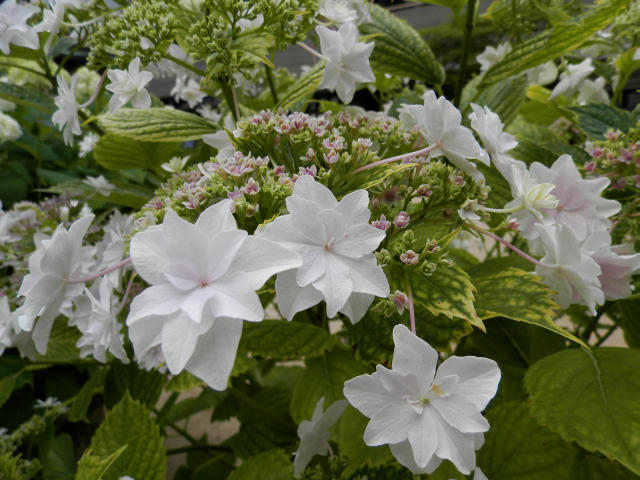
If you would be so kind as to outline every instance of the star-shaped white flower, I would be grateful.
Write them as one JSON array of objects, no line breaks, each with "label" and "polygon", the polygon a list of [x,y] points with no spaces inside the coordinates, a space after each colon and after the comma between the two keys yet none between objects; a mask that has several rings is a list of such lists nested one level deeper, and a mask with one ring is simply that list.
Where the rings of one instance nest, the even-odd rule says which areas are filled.
[{"label": "star-shaped white flower", "polygon": [[345,196],[338,202],[332,192],[308,175],[302,175],[296,182],[293,193],[286,201],[289,214],[280,216],[266,226],[258,235],[288,247],[300,254],[303,260],[300,268],[279,273],[276,280],[276,298],[279,309],[287,319],[291,320],[295,314],[325,300],[328,315],[331,319],[340,311],[355,323],[363,317],[374,297],[388,297],[389,287],[384,271],[378,266],[373,252],[385,236],[385,232],[369,224],[368,193],[364,190],[357,190]]},{"label": "star-shaped white flower", "polygon": [[359,15],[362,10],[358,10],[355,2],[351,0],[322,0],[319,5],[318,14],[322,16],[329,21],[329,22],[339,26],[348,23],[353,23],[357,24],[361,23],[360,15]]},{"label": "star-shaped white flower", "polygon": [[133,237],[131,244],[131,258],[135,269],[151,286],[133,299],[127,321],[130,336],[137,358],[144,358],[149,351],[159,346],[171,373],[176,374],[184,369],[204,380],[211,387],[218,390],[225,389],[235,358],[244,320],[256,322],[264,318],[263,306],[255,292],[272,274],[300,266],[301,261],[295,253],[266,239],[252,236],[238,229],[230,210],[232,205],[231,200],[224,200],[204,210],[194,225],[183,220],[172,209],[166,212],[163,224],[151,227]]},{"label": "star-shaped white flower", "polygon": [[565,225],[545,225],[537,223],[535,227],[539,233],[542,246],[545,254],[541,261],[545,264],[554,266],[554,268],[536,266],[536,271],[555,292],[554,298],[561,308],[566,308],[571,304],[582,304],[587,306],[591,312],[595,314],[595,307],[604,303],[605,298],[598,278],[602,271],[597,262],[584,250],[571,229]]},{"label": "star-shaped white flower", "polygon": [[79,157],[84,157],[92,151],[94,147],[97,143],[100,137],[96,134],[92,132],[88,132],[82,139],[79,143]]},{"label": "star-shaped white flower", "polygon": [[0,50],[5,55],[10,55],[10,44],[21,46],[31,49],[39,49],[39,39],[37,34],[31,26],[27,25],[27,20],[32,17],[35,13],[39,12],[39,8],[33,5],[27,5],[17,4],[15,0],[7,0],[0,5]]},{"label": "star-shaped white flower", "polygon": [[595,69],[592,64],[590,56],[580,63],[568,65],[567,70],[560,75],[560,80],[551,93],[549,100],[561,95],[572,96],[579,86]]},{"label": "star-shaped white flower", "polygon": [[369,59],[374,47],[374,42],[364,43],[358,42],[359,36],[357,27],[352,23],[346,23],[340,27],[338,31],[334,31],[322,26],[317,26],[316,31],[319,35],[322,55],[326,62],[323,78],[318,88],[323,89],[335,90],[339,98],[346,104],[352,100],[356,90],[356,82],[375,82],[375,77],[369,64]]},{"label": "star-shaped white flower", "polygon": [[349,403],[345,400],[340,400],[335,402],[323,413],[324,396],[317,403],[312,416],[311,420],[305,420],[301,422],[298,428],[298,435],[300,439],[300,444],[298,449],[295,453],[294,466],[294,476],[298,478],[311,460],[316,455],[327,455],[329,447],[330,428],[334,425]]},{"label": "star-shaped white flower", "polygon": [[431,90],[424,94],[424,105],[403,105],[400,110],[399,119],[409,128],[417,128],[430,145],[437,145],[430,153],[432,157],[443,155],[458,167],[477,181],[482,181],[484,177],[474,164],[466,159],[477,159],[486,164],[490,164],[488,155],[480,146],[469,129],[461,125],[461,113],[456,107],[443,97],[436,98],[435,91]]},{"label": "star-shaped white flower", "polygon": [[96,192],[103,196],[108,197],[115,186],[108,181],[103,175],[97,176],[99,177],[87,176],[82,182],[96,190]]},{"label": "star-shaped white flower", "polygon": [[67,7],[76,8],[81,8],[84,0],[48,0],[49,8],[45,8],[43,11],[43,20],[33,28],[35,32],[49,32],[50,34],[44,49],[47,54],[49,52],[54,40],[57,36],[64,19],[65,13]]},{"label": "star-shaped white flower", "polygon": [[587,79],[582,82],[578,88],[578,92],[577,103],[580,105],[584,105],[588,103],[609,103],[610,99],[606,89],[606,81],[603,77],[599,77],[594,81]]},{"label": "star-shaped white flower", "polygon": [[153,79],[153,74],[147,70],[140,71],[140,58],[137,57],[130,62],[127,71],[114,69],[110,69],[107,74],[112,83],[105,88],[113,93],[109,105],[111,114],[116,111],[130,101],[133,107],[145,109],[151,107],[151,99],[146,87],[149,82]]},{"label": "star-shaped white flower", "polygon": [[61,74],[57,76],[58,94],[54,100],[58,110],[52,115],[52,120],[63,133],[65,144],[69,145],[73,145],[73,135],[79,135],[82,133],[78,115],[78,106],[76,98],[76,93],[78,81],[77,75],[72,75],[70,84],[67,83],[63,75]]},{"label": "star-shaped white flower", "polygon": [[207,94],[201,90],[197,81],[183,74],[176,77],[176,81],[170,93],[176,102],[181,101],[185,101],[192,110],[197,105],[203,101]]},{"label": "star-shaped white flower", "polygon": [[468,474],[476,467],[475,451],[483,441],[483,433],[489,429],[489,422],[480,414],[495,394],[500,380],[500,371],[495,361],[486,358],[451,356],[436,369],[438,354],[433,348],[402,325],[395,325],[393,332],[395,347],[391,371],[379,364],[374,374],[358,376],[344,383],[344,395],[350,403],[371,420],[364,433],[364,442],[370,446],[388,444],[397,460],[416,474],[433,472],[443,459],[450,460],[461,473]]},{"label": "star-shaped white flower", "polygon": [[557,67],[553,61],[549,61],[535,67],[533,67],[525,71],[529,85],[546,85],[556,80],[558,73]]},{"label": "star-shaped white flower", "polygon": [[476,59],[481,66],[481,72],[485,72],[492,66],[500,61],[510,52],[511,52],[512,48],[509,42],[505,42],[495,47],[491,46],[487,46],[483,52],[476,57]]},{"label": "star-shaped white flower", "polygon": [[[33,331],[33,339],[39,353],[45,353],[53,323],[63,306],[82,293],[85,284],[79,283],[70,283],[66,281],[84,277],[86,265],[85,261],[86,247],[81,246],[83,239],[94,217],[92,213],[79,219],[70,226],[68,231],[60,224],[50,239],[38,241],[36,249],[28,261],[30,273],[24,277],[18,295],[26,297],[23,305],[17,310],[19,326],[22,330]],[[33,325],[36,318],[38,319],[34,329]]]}]

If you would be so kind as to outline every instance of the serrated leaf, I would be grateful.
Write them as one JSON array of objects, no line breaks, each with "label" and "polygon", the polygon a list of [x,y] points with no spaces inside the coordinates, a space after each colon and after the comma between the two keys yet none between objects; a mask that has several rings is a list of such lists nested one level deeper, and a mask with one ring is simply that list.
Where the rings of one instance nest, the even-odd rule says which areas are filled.
[{"label": "serrated leaf", "polygon": [[329,405],[338,400],[344,398],[343,391],[344,382],[364,372],[363,366],[353,358],[350,352],[338,347],[329,352],[305,361],[306,368],[294,388],[291,400],[291,415],[294,421],[298,424],[303,420],[311,418],[315,406],[320,397],[325,397],[325,405]]},{"label": "serrated leaf", "polygon": [[75,345],[81,335],[77,328],[72,327],[59,320],[54,323],[45,355],[38,355],[38,361],[45,364],[47,361],[56,362],[68,362],[77,360],[79,356],[79,352]]},{"label": "serrated leaf", "polygon": [[478,455],[478,465],[486,476],[492,480],[555,480],[567,478],[572,467],[572,459],[576,452],[576,448],[566,442],[558,435],[539,425],[529,413],[525,403],[508,402],[492,407],[486,415],[492,428],[485,435],[486,440]]},{"label": "serrated leaf", "polygon": [[595,348],[590,351],[583,349],[565,350],[546,357],[533,365],[525,376],[525,387],[530,396],[529,402],[531,413],[542,425],[559,434],[567,441],[574,441],[589,451],[598,451],[617,460],[636,474],[640,474],[640,410],[637,405],[640,393],[640,350],[620,348]]},{"label": "serrated leaf", "polygon": [[169,160],[177,148],[177,144],[173,143],[163,143],[141,142],[128,137],[111,134],[106,134],[100,138],[94,147],[93,152],[94,157],[97,162],[104,167],[110,170],[121,170],[132,169],[155,170],[159,168],[161,164]]},{"label": "serrated leaf", "polygon": [[[504,125],[508,126],[514,119],[526,98],[527,85],[527,81],[524,75],[506,79],[491,86],[483,90],[472,102],[476,104],[489,107],[492,111],[498,114]],[[461,106],[461,111],[468,110]]]},{"label": "serrated leaf", "polygon": [[588,136],[592,138],[602,140],[607,129],[619,130],[624,133],[634,126],[635,123],[630,112],[605,104],[591,104],[583,106],[570,106],[566,108],[576,114],[578,123],[583,132]]},{"label": "serrated leaf", "polygon": [[179,374],[172,377],[167,383],[164,390],[175,392],[180,392],[190,390],[197,387],[205,385],[203,381],[185,370]]},{"label": "serrated leaf", "polygon": [[503,317],[545,328],[570,340],[586,347],[584,342],[559,326],[554,321],[560,308],[551,298],[553,292],[546,286],[540,277],[532,273],[516,268],[508,268],[500,272],[487,275],[480,274],[471,277],[476,289],[476,304],[477,312],[483,320],[496,317]]},{"label": "serrated leaf", "polygon": [[383,8],[376,5],[370,5],[371,22],[359,26],[362,35],[380,35],[375,38],[375,46],[370,58],[370,63],[375,70],[407,77],[425,82],[431,85],[440,85],[444,82],[445,74],[443,67],[436,59],[430,48],[414,28],[405,21]]},{"label": "serrated leaf", "polygon": [[88,449],[79,460],[75,480],[102,480],[107,471],[127,448],[127,445],[124,445],[103,459],[95,455]]},{"label": "serrated leaf", "polygon": [[47,113],[53,113],[56,108],[54,103],[50,96],[47,95],[36,89],[5,82],[0,82],[0,98],[26,107],[36,108],[37,109]]},{"label": "serrated leaf", "polygon": [[142,404],[125,394],[121,401],[108,413],[104,421],[96,431],[91,441],[90,450],[99,457],[108,457],[126,444],[126,449],[115,461],[104,476],[104,480],[117,480],[122,476],[127,475],[138,480],[165,480],[166,470],[166,456],[165,449],[158,427],[150,413]]},{"label": "serrated leaf", "polygon": [[627,8],[631,0],[610,0],[591,8],[583,14],[573,19],[560,23],[530,39],[516,45],[502,60],[491,67],[485,74],[482,84],[486,86],[520,73],[579,48],[590,39],[595,33],[604,28],[618,15]]},{"label": "serrated leaf", "polygon": [[293,477],[293,464],[291,460],[291,456],[282,450],[278,449],[264,452],[246,459],[228,478],[228,480],[253,480],[257,479],[264,480],[286,480]]},{"label": "serrated leaf", "polygon": [[181,142],[201,139],[203,135],[213,133],[217,128],[214,124],[200,116],[183,111],[163,108],[136,109],[132,108],[121,108],[118,112],[101,115],[98,120],[99,124],[109,133],[119,136],[131,138],[143,142]]},{"label": "serrated leaf", "polygon": [[433,274],[426,275],[419,269],[410,269],[407,274],[408,280],[412,287],[414,300],[435,315],[444,315],[450,318],[452,317],[461,318],[484,331],[484,326],[474,307],[474,295],[475,289],[467,273],[455,265],[449,266],[439,266]]},{"label": "serrated leaf", "polygon": [[107,407],[111,407],[120,402],[123,396],[130,395],[133,399],[141,402],[151,408],[155,405],[161,393],[164,382],[164,375],[156,370],[147,371],[141,368],[135,363],[124,364],[120,362],[112,362],[106,377],[104,390],[105,394],[105,402]]},{"label": "serrated leaf", "polygon": [[244,327],[239,349],[268,358],[295,358],[306,357],[320,354],[332,348],[335,344],[335,338],[325,330],[310,324],[273,320],[268,320],[258,323],[247,323]]},{"label": "serrated leaf", "polygon": [[302,75],[283,93],[280,96],[280,98],[273,110],[281,109],[288,110],[298,103],[306,99],[310,99],[313,94],[316,90],[322,79],[324,72],[324,62],[319,62]]},{"label": "serrated leaf", "polygon": [[635,475],[619,463],[611,460],[599,454],[593,454],[583,451],[579,451],[574,460],[570,476],[570,480],[638,480],[640,476]]}]

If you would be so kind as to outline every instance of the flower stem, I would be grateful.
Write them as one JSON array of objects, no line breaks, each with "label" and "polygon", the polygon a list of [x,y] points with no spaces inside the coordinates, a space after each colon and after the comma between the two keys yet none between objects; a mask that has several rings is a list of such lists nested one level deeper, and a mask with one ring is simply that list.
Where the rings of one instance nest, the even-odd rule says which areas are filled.
[{"label": "flower stem", "polygon": [[316,57],[323,60],[328,60],[327,58],[320,53],[315,50],[304,43],[299,41],[295,44],[297,45],[304,49],[315,57]]},{"label": "flower stem", "polygon": [[233,117],[235,123],[239,118],[236,107],[234,109],[234,96],[231,89],[230,85],[226,82],[224,78],[220,77],[219,81],[224,98],[227,105]]},{"label": "flower stem", "polygon": [[524,206],[522,205],[515,206],[511,208],[507,209],[498,209],[486,207],[480,205],[476,207],[476,210],[484,211],[492,213],[498,213],[505,214],[514,213],[524,209]]},{"label": "flower stem", "polygon": [[408,304],[410,323],[410,328],[413,334],[417,335],[416,330],[415,316],[412,289],[410,284],[407,280],[406,284],[408,295],[408,300],[409,306]]},{"label": "flower stem", "polygon": [[474,229],[477,231],[499,242],[507,247],[526,260],[540,267],[552,269],[556,268],[555,266],[543,263],[527,254],[503,238],[491,232],[479,229]]},{"label": "flower stem", "polygon": [[131,257],[128,257],[123,260],[117,264],[110,267],[102,271],[88,277],[77,279],[72,279],[66,280],[66,283],[71,284],[86,283],[94,280],[110,273],[126,265],[131,262]]},{"label": "flower stem", "polygon": [[235,111],[235,115],[236,119],[239,119],[241,115],[240,114],[239,106],[238,102],[237,97],[235,86],[231,86],[231,90],[233,105]]},{"label": "flower stem", "polygon": [[95,90],[89,99],[84,103],[78,106],[79,109],[87,108],[89,106],[95,101],[101,90],[107,75],[108,69],[105,69],[105,70],[101,76],[97,86]]},{"label": "flower stem", "polygon": [[186,62],[171,55],[165,53],[164,58],[165,58],[188,70],[189,70],[201,76],[205,76],[205,72],[194,66]]},{"label": "flower stem", "polygon": [[273,98],[274,105],[278,103],[278,98],[271,67],[265,64],[264,66],[266,74],[267,81],[271,92],[272,100]]},{"label": "flower stem", "polygon": [[416,151],[376,161],[366,165],[362,166],[350,173],[352,174],[356,174],[369,169],[374,168],[381,165],[398,161],[402,161],[419,156],[427,154],[433,150],[439,145],[436,143],[429,146]]},{"label": "flower stem", "polygon": [[132,287],[133,285],[134,280],[138,273],[134,271],[131,275],[127,286],[118,309],[118,313],[120,313],[123,309],[126,303]]}]

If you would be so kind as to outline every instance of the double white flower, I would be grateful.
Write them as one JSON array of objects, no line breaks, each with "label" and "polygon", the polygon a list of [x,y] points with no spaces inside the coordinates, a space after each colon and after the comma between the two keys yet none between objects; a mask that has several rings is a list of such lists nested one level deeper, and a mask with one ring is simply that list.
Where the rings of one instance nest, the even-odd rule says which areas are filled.
[{"label": "double white flower", "polygon": [[131,243],[131,259],[136,270],[151,286],[133,299],[127,321],[130,337],[138,359],[143,359],[160,348],[170,372],[176,374],[184,369],[199,377],[214,389],[224,390],[235,359],[244,320],[256,322],[264,319],[264,309],[255,291],[272,275],[281,271],[299,267],[302,263],[295,253],[266,239],[252,236],[238,229],[231,213],[231,200],[224,200],[206,209],[194,224],[182,219],[172,210],[166,212],[163,224],[152,227],[134,236]]},{"label": "double white flower", "polygon": [[480,414],[496,393],[500,378],[500,371],[495,361],[486,358],[453,356],[444,361],[436,371],[438,353],[424,341],[412,333],[403,325],[395,325],[393,332],[395,347],[391,371],[379,364],[374,374],[358,376],[344,383],[344,395],[351,404],[371,420],[364,433],[364,442],[370,446],[388,444],[397,460],[416,474],[433,472],[444,459],[450,460],[461,473],[468,474],[476,467],[475,451],[483,442],[483,433],[489,430],[489,422]]},{"label": "double white flower", "polygon": [[140,58],[137,57],[130,62],[127,71],[114,69],[109,70],[107,74],[112,83],[105,88],[113,94],[109,104],[111,114],[124,106],[127,102],[131,102],[132,106],[136,108],[149,108],[151,105],[151,99],[146,87],[149,82],[153,79],[153,74],[147,70],[140,71]]},{"label": "double white flower", "polygon": [[368,195],[365,190],[358,190],[348,194],[338,202],[332,192],[309,176],[305,175],[298,178],[292,195],[285,200],[290,214],[280,216],[270,223],[259,233],[260,237],[279,243],[298,253],[302,258],[302,265],[298,268],[279,273],[276,280],[276,298],[279,309],[286,318],[291,320],[295,314],[325,300],[328,317],[334,317],[339,311],[346,315],[355,323],[363,317],[375,296],[388,297],[389,287],[384,271],[378,266],[373,252],[385,237],[385,233],[369,224],[370,215]]},{"label": "double white flower", "polygon": [[37,33],[25,22],[39,11],[38,6],[17,4],[15,0],[7,0],[0,5],[0,51],[5,55],[10,55],[11,51],[10,44],[21,46],[31,49],[39,49],[39,39]]}]

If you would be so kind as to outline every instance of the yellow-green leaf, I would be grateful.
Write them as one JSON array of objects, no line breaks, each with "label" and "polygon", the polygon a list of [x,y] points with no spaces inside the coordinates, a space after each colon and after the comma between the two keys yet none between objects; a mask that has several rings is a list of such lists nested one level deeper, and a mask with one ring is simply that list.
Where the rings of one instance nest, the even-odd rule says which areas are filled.
[{"label": "yellow-green leaf", "polygon": [[105,168],[112,170],[141,169],[151,171],[158,169],[160,165],[170,159],[177,147],[177,143],[144,142],[136,140],[130,137],[115,135],[117,134],[107,134],[102,136],[94,147],[93,154],[96,161]]},{"label": "yellow-green leaf", "polygon": [[274,108],[274,110],[280,109],[289,110],[296,104],[311,97],[316,90],[324,74],[324,62],[318,62],[317,64],[302,75],[280,96],[280,100]]}]

